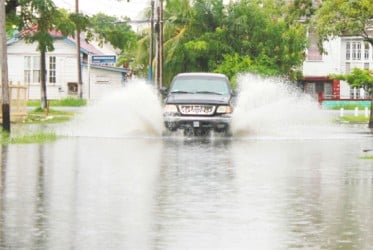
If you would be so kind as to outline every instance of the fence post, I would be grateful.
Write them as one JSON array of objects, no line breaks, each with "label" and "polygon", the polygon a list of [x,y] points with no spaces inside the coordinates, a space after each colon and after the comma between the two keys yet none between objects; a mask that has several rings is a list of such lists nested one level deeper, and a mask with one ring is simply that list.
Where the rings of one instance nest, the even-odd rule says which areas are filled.
[{"label": "fence post", "polygon": [[340,111],[340,117],[343,117],[344,115],[344,108],[341,108]]}]

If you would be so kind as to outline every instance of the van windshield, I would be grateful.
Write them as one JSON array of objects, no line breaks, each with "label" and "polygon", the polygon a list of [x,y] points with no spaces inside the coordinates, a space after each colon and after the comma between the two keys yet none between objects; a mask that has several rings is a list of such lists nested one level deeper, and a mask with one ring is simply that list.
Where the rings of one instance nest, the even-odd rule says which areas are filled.
[{"label": "van windshield", "polygon": [[229,93],[229,89],[226,82],[222,79],[202,79],[193,78],[189,79],[176,79],[173,83],[173,84],[171,88],[171,93],[202,93],[211,94],[228,95]]}]

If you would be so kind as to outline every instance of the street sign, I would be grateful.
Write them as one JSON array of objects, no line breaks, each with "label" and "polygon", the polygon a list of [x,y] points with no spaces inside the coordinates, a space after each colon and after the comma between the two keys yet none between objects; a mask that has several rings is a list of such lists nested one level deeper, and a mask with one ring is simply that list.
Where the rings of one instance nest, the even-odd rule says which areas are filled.
[{"label": "street sign", "polygon": [[97,56],[92,56],[92,63],[105,64],[115,63],[116,61],[116,56],[114,55],[95,55]]}]

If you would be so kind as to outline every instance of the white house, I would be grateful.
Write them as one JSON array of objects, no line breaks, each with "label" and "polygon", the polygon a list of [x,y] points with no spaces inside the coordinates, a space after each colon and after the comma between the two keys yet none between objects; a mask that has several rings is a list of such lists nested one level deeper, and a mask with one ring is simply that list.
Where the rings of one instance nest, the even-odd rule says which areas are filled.
[{"label": "white house", "polygon": [[[80,53],[82,65],[83,98],[90,98],[94,99],[99,97],[107,90],[119,87],[123,85],[129,70],[124,68],[115,67],[111,60],[116,58],[114,50],[108,55],[108,50],[103,49],[88,43],[82,39]],[[50,32],[55,39],[54,44],[55,50],[47,53],[46,57],[47,71],[47,99],[59,99],[78,95],[77,83],[78,75],[76,42],[73,38],[65,37],[58,32]],[[7,48],[8,58],[8,69],[9,81],[28,85],[28,99],[40,99],[40,53],[37,49],[37,43],[27,43],[21,37],[9,40]],[[102,58],[107,58],[111,59],[110,61],[104,60],[97,64],[91,63],[91,57]]]},{"label": "white house", "polygon": [[338,37],[329,41],[324,43],[324,47],[327,53],[321,55],[317,47],[315,38],[311,34],[309,35],[311,44],[310,48],[306,52],[306,59],[303,65],[303,71],[304,79],[303,86],[305,92],[315,96],[321,93],[324,99],[363,99],[368,97],[367,93],[362,89],[353,89],[344,81],[332,80],[327,77],[331,74],[348,74],[354,68],[368,69],[373,70],[373,47],[361,37],[353,36]]}]

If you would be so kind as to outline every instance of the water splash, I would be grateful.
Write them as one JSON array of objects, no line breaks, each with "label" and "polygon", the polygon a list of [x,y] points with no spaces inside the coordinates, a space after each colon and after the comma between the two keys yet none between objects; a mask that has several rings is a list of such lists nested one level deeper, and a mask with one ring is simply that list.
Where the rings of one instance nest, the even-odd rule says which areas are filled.
[{"label": "water splash", "polygon": [[69,127],[64,129],[61,133],[74,136],[114,137],[129,136],[157,136],[161,135],[163,128],[161,104],[158,97],[157,93],[153,87],[140,80],[128,82],[125,87],[116,90],[106,94],[101,98],[89,106],[71,122]]},{"label": "water splash", "polygon": [[233,115],[231,130],[235,137],[257,136],[302,138],[319,136],[335,128],[332,124],[330,118],[325,115],[320,108],[316,100],[312,99],[310,96],[303,93],[292,84],[281,79],[273,78],[264,78],[250,74],[240,75],[238,80],[239,84],[239,94],[235,111]]}]

